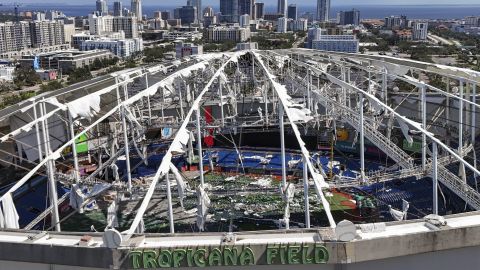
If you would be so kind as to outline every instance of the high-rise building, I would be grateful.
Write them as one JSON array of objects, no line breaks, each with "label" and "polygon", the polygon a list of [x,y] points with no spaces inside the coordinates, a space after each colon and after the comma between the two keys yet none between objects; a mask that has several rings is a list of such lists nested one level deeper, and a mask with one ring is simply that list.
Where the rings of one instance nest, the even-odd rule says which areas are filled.
[{"label": "high-rise building", "polygon": [[240,16],[240,18],[239,23],[241,27],[249,27],[250,23],[250,15],[246,14],[244,14]]},{"label": "high-rise building", "polygon": [[29,48],[32,46],[30,32],[30,26],[28,22],[20,21],[22,22],[10,22],[0,23],[0,54],[5,52],[21,50]]},{"label": "high-rise building", "polygon": [[202,5],[202,1],[200,0],[188,0],[187,2],[187,6],[191,6],[196,7],[197,15],[197,19],[198,21],[202,21],[203,15]]},{"label": "high-rise building", "polygon": [[253,10],[253,0],[238,0],[238,5],[239,5],[238,9],[239,11],[239,15],[244,15],[246,14],[250,16],[250,18],[252,18],[254,13]]},{"label": "high-rise building", "polygon": [[96,11],[101,15],[107,15],[108,13],[108,8],[107,1],[105,0],[97,0],[96,3]]},{"label": "high-rise building", "polygon": [[330,18],[329,13],[330,15],[330,0],[317,0],[317,20],[321,22],[324,21],[328,21]]},{"label": "high-rise building", "polygon": [[162,11],[161,14],[161,19],[163,20],[167,20],[171,19],[170,16],[170,12],[168,11]]},{"label": "high-rise building", "polygon": [[160,17],[156,17],[156,18],[148,20],[147,22],[148,26],[148,29],[155,30],[160,30],[165,28],[166,26],[166,21],[162,20]]},{"label": "high-rise building", "polygon": [[34,12],[32,18],[33,21],[42,21],[46,20],[46,14],[43,12]]},{"label": "high-rise building", "polygon": [[32,42],[32,46],[38,48],[59,45],[64,44],[65,42],[64,24],[63,21],[35,21],[30,23],[30,34]]},{"label": "high-rise building", "polygon": [[340,11],[338,14],[337,19],[339,24],[342,25],[359,25],[360,23],[360,11],[355,9],[350,10],[352,11]]},{"label": "high-rise building", "polygon": [[297,31],[307,31],[308,29],[308,20],[303,18],[299,18],[301,19],[295,20],[289,19],[288,24],[288,30],[296,32]]},{"label": "high-rise building", "polygon": [[428,23],[426,22],[414,22],[412,28],[412,36],[413,40],[426,40],[428,35]]},{"label": "high-rise building", "polygon": [[264,20],[269,21],[278,21],[278,19],[284,17],[282,14],[273,13],[273,14],[268,13],[264,15]]},{"label": "high-rise building", "polygon": [[221,17],[221,21],[224,22],[230,22],[230,23],[234,22],[238,22],[239,19],[238,0],[220,0],[220,11],[222,15]]},{"label": "high-rise building", "polygon": [[385,17],[385,22],[384,27],[387,29],[402,29],[407,27],[408,23],[407,17],[403,15],[399,16],[397,15],[393,15],[389,17]]},{"label": "high-rise building", "polygon": [[265,12],[264,11],[264,3],[262,2],[259,2],[255,3],[255,14],[256,19],[263,19],[264,17]]},{"label": "high-rise building", "polygon": [[103,16],[98,16],[94,14],[89,14],[89,24],[90,34],[95,35],[101,35],[104,33],[108,33],[124,31],[125,38],[134,38],[138,37],[138,32],[137,19],[134,17],[125,17]]},{"label": "high-rise building", "polygon": [[210,6],[206,7],[203,11],[203,16],[206,17],[204,16],[209,17],[214,17],[215,15],[213,8]]},{"label": "high-rise building", "polygon": [[281,17],[283,18],[279,18],[277,22],[277,32],[284,33],[286,33],[288,29],[288,19],[285,17]]},{"label": "high-rise building", "polygon": [[137,19],[138,20],[142,20],[143,16],[142,9],[142,5],[141,0],[132,0],[131,3],[131,11]]},{"label": "high-rise building", "polygon": [[174,18],[176,19],[180,19],[182,23],[183,24],[187,24],[198,23],[198,19],[197,14],[198,14],[197,9],[195,6],[182,6],[184,7],[176,8],[174,11]]},{"label": "high-rise building", "polygon": [[298,14],[297,10],[297,6],[294,4],[292,4],[288,6],[288,18],[290,19],[297,20]]},{"label": "high-rise building", "polygon": [[66,17],[64,13],[60,11],[54,10],[50,10],[45,13],[45,19],[48,20],[55,20],[60,18],[64,18]]},{"label": "high-rise building", "polygon": [[287,0],[278,0],[277,7],[277,12],[278,14],[282,14],[285,17],[287,17]]},{"label": "high-rise building", "polygon": [[203,24],[204,28],[207,28],[211,26],[212,25],[217,24],[217,16],[213,15],[215,16],[205,16],[205,13],[204,15],[204,19]]},{"label": "high-rise building", "polygon": [[464,18],[466,27],[467,26],[476,27],[480,26],[480,16],[469,16]]},{"label": "high-rise building", "polygon": [[115,16],[123,16],[123,6],[122,2],[118,1],[116,1],[115,3],[114,1],[113,14]]},{"label": "high-rise building", "polygon": [[318,40],[322,34],[322,29],[320,28],[315,28],[317,27],[308,29],[308,31],[306,45],[307,48],[312,48],[312,44],[313,40]]},{"label": "high-rise building", "polygon": [[75,24],[66,24],[65,22],[63,26],[64,30],[64,42],[70,44],[72,43],[72,38],[75,34],[76,33],[75,28]]}]

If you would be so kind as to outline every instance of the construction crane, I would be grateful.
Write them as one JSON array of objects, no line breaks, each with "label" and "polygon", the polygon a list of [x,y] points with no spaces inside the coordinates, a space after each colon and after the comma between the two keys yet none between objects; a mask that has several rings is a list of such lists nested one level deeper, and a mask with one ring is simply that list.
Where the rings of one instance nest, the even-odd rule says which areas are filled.
[{"label": "construction crane", "polygon": [[18,22],[19,20],[19,7],[23,6],[22,5],[21,3],[0,3],[0,6],[12,6],[14,7],[15,21]]}]

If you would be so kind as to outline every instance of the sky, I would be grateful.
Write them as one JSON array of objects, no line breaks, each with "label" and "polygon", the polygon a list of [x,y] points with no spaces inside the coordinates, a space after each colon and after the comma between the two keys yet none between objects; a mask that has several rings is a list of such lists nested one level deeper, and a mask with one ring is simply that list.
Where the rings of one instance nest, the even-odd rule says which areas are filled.
[{"label": "sky", "polygon": [[[404,0],[332,0],[331,4],[334,6],[353,5],[351,6],[359,5],[357,6],[366,5],[463,5],[480,5],[480,1],[476,0]],[[46,0],[42,1],[36,0],[19,0],[15,2],[26,3],[33,3],[37,4],[41,2],[46,3],[59,3],[78,4],[95,3],[95,0]],[[187,2],[185,0],[143,0],[143,5],[156,5],[160,6],[165,5],[167,6],[182,5]],[[288,3],[293,4],[313,6],[317,2],[314,0],[289,0]],[[202,5],[218,5],[219,0],[203,0]],[[277,0],[256,0],[259,2],[263,2],[269,6],[277,5]],[[126,4],[130,4],[130,0],[121,0]],[[115,0],[107,0],[109,3],[117,0]]]}]

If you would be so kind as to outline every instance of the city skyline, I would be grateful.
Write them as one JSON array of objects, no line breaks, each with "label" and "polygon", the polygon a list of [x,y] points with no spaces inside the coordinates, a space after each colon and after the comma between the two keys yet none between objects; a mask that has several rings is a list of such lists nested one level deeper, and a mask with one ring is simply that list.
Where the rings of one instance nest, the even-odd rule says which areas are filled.
[{"label": "city skyline", "polygon": [[[418,1],[412,0],[393,0],[388,2],[375,0],[367,0],[360,3],[355,0],[338,0],[336,1],[332,1],[331,5],[334,6],[355,5],[359,6],[370,5],[379,5],[383,6],[396,5],[479,5],[478,0],[465,0],[457,1],[454,3],[450,0],[422,0]],[[51,0],[43,4],[47,5],[50,3],[60,4],[58,3],[67,4],[83,4],[90,3],[95,4],[96,0],[63,0],[53,1]],[[155,0],[144,0],[142,5],[155,6],[168,6],[183,5],[187,2],[181,0],[176,3],[169,3],[167,4],[159,3]],[[295,4],[305,6],[315,6],[317,2],[310,0],[290,0],[287,4]],[[219,0],[204,0],[201,6],[206,6],[211,5],[215,6],[219,5]],[[263,0],[259,2],[264,2],[266,6],[276,6],[278,0]],[[37,0],[23,0],[18,3],[39,4]],[[112,5],[114,1],[112,0],[107,0],[108,4]],[[121,1],[125,5],[131,1],[128,0]]]}]

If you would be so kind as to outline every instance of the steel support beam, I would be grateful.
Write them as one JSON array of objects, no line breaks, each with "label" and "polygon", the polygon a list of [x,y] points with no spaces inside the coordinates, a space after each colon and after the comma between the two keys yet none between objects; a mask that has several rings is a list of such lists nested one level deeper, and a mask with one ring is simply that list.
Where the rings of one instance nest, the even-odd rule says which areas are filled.
[{"label": "steel support beam", "polygon": [[[282,180],[282,189],[284,194],[284,198],[286,202],[286,212],[289,211],[289,205],[287,193],[287,184],[286,163],[285,145],[284,130],[284,110],[283,106],[280,101],[279,104],[278,108],[279,116],[279,124],[280,132],[281,148]],[[285,219],[285,228],[289,230],[289,219]]]},{"label": "steel support beam", "polygon": [[204,176],[203,159],[202,140],[201,128],[200,113],[200,109],[201,109],[200,105],[197,106],[199,106],[196,111],[196,119],[197,139],[197,146],[199,162],[200,180],[201,187],[204,188]]},{"label": "steel support beam", "polygon": [[[50,204],[54,206],[53,208],[51,220],[52,220],[52,226],[54,226],[56,231],[60,232],[61,230],[58,207],[58,202],[57,187],[54,172],[55,168],[55,164],[52,159],[47,161],[46,165],[47,169],[49,188],[49,192]],[[44,143],[44,147],[46,154],[46,156],[50,156],[52,153],[50,144],[49,139],[50,139],[48,123],[48,119],[46,118],[42,121],[43,135]],[[40,105],[41,114],[43,117],[47,112],[45,102],[41,102]]]},{"label": "steel support beam", "polygon": [[303,180],[304,190],[305,218],[305,228],[310,228],[310,220],[309,201],[309,192],[308,173],[308,165],[306,161],[306,159],[303,155]]},{"label": "steel support beam", "polygon": [[174,221],[172,203],[171,188],[169,176],[169,174],[168,172],[165,176],[167,193],[168,209],[169,224],[170,228],[170,232],[171,234],[175,233],[174,226]]}]

